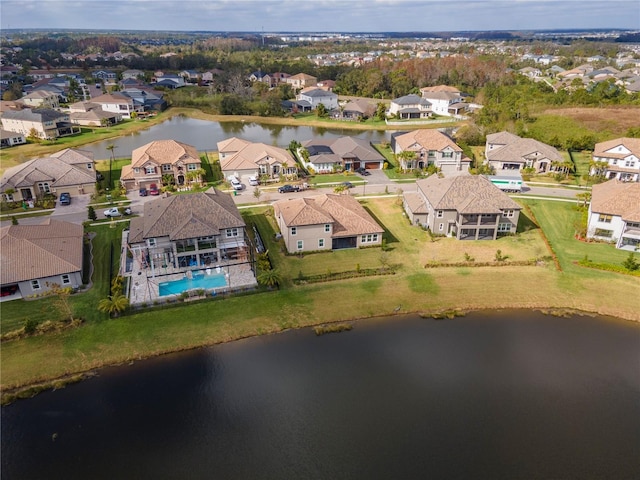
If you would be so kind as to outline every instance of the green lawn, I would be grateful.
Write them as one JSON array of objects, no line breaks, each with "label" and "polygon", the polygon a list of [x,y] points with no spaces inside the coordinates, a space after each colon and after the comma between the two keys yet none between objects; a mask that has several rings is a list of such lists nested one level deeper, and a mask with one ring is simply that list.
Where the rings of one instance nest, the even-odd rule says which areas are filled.
[{"label": "green lawn", "polygon": [[384,171],[388,178],[394,180],[415,180],[417,177],[413,172],[403,173],[397,170],[399,166],[392,151],[390,146],[386,146],[381,144],[374,144],[373,146],[379,153],[385,157],[386,162],[389,166]]}]

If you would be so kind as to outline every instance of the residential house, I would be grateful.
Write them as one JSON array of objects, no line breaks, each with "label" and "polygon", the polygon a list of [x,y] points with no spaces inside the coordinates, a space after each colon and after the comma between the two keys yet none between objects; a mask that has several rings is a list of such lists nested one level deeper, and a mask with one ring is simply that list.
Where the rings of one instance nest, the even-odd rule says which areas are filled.
[{"label": "residential house", "polygon": [[305,106],[308,105],[311,110],[315,109],[322,103],[328,112],[338,108],[338,95],[332,92],[318,88],[312,88],[310,89],[301,91],[296,97],[298,104]]},{"label": "residential house", "polygon": [[[403,170],[422,169],[426,168],[430,165],[435,165],[444,175],[453,175],[467,172],[472,161],[465,156],[462,150],[450,137],[435,129],[420,129],[415,131],[394,133],[391,137],[391,149],[396,155]],[[404,152],[412,152],[412,154],[403,155]]]},{"label": "residential house", "polygon": [[45,194],[67,192],[73,195],[78,194],[91,194],[95,192],[96,175],[93,154],[82,150],[66,149],[49,156],[33,159],[10,168],[5,171],[0,181],[0,192],[8,202],[19,202],[30,201]]},{"label": "residential house", "polygon": [[349,101],[340,107],[340,114],[342,119],[359,120],[369,118],[375,114],[376,110],[376,105],[373,103],[365,99],[354,99]]},{"label": "residential house", "polygon": [[44,108],[55,109],[59,108],[59,95],[56,93],[49,90],[35,90],[21,98],[20,101],[30,108]]},{"label": "residential house", "polygon": [[192,83],[197,83],[199,79],[201,79],[202,75],[198,72],[195,70],[188,69],[190,70],[185,70],[180,73],[180,74],[185,80],[185,82]]},{"label": "residential house", "polygon": [[8,225],[0,229],[0,253],[2,265],[0,272],[2,289],[17,289],[14,298],[43,294],[51,290],[54,283],[62,287],[77,288],[84,283],[82,274],[83,262],[83,245],[84,233],[82,225],[47,218],[41,225]]},{"label": "residential house", "polygon": [[276,72],[272,74],[267,74],[263,75],[260,81],[267,84],[271,89],[277,86],[281,83],[285,83],[287,78],[291,77],[289,74],[281,72]]},{"label": "residential house", "polygon": [[128,97],[133,100],[134,109],[138,114],[152,112],[160,112],[167,108],[167,103],[162,92],[143,85],[138,87],[127,87],[116,93],[116,95]]},{"label": "residential house", "polygon": [[525,67],[518,70],[520,74],[532,79],[536,79],[542,77],[542,72],[540,69],[532,67]]},{"label": "residential house", "polygon": [[161,185],[165,176],[172,176],[174,185],[183,186],[192,181],[200,181],[199,174],[201,168],[201,160],[195,147],[173,140],[161,140],[151,142],[133,150],[131,164],[122,167],[120,182],[126,190],[149,188],[151,184]]},{"label": "residential house", "polygon": [[486,162],[495,170],[496,175],[505,175],[516,173],[525,168],[534,168],[537,173],[542,173],[556,170],[555,164],[566,162],[556,148],[534,139],[520,137],[506,131],[497,133],[487,135],[485,149]]},{"label": "residential house", "polygon": [[601,164],[602,166],[595,165],[591,168],[590,175],[602,175],[608,179],[617,179],[623,181],[640,182],[640,139],[634,138],[623,137],[604,142],[596,143],[593,154],[593,161]]},{"label": "residential house", "polygon": [[285,79],[285,82],[291,85],[295,89],[300,89],[308,87],[317,85],[317,77],[312,76],[304,73],[298,73],[300,74],[292,75]]},{"label": "residential house", "polygon": [[127,249],[132,253],[134,261],[148,277],[162,278],[167,273],[184,272],[185,278],[192,278],[195,270],[200,270],[203,274],[210,275],[224,271],[226,275],[225,287],[255,286],[256,282],[255,276],[254,249],[246,232],[246,225],[231,196],[212,187],[204,192],[185,195],[173,195],[152,200],[144,204],[144,216],[132,218],[127,241]]},{"label": "residential house", "polygon": [[106,83],[115,83],[117,76],[115,72],[107,70],[99,70],[91,73],[92,77],[97,80],[102,81]]},{"label": "residential house", "polygon": [[129,69],[122,72],[122,80],[131,79],[140,79],[144,78],[144,72],[140,70],[134,69]]},{"label": "residential house", "polygon": [[209,82],[213,81],[213,78],[220,75],[224,73],[224,71],[219,69],[214,69],[207,71],[202,74],[202,80],[205,82]]},{"label": "residential house", "polygon": [[411,94],[391,100],[387,116],[394,116],[401,119],[416,119],[427,118],[432,115],[431,102],[415,94]]},{"label": "residential house", "polygon": [[185,82],[183,77],[176,74],[160,72],[155,72],[155,86],[159,86],[171,89],[179,88],[185,86]]},{"label": "residential house", "polygon": [[417,192],[404,192],[403,197],[403,205],[406,213],[412,224],[423,226],[436,234],[443,234],[461,240],[494,240],[500,235],[516,232],[521,207],[513,200],[483,176],[465,175],[443,178],[436,175],[432,175],[427,178],[416,182]]},{"label": "residential house", "polygon": [[0,128],[0,148],[4,148],[27,143],[25,135],[17,132],[11,132]]},{"label": "residential house", "polygon": [[80,128],[74,128],[70,122],[69,114],[49,109],[32,109],[27,108],[20,110],[10,110],[3,112],[1,119],[3,129],[14,132],[21,133],[27,137],[34,136],[38,138],[49,140],[64,136],[75,134],[80,132]]},{"label": "residential house", "polygon": [[329,91],[333,91],[334,86],[335,88],[336,82],[333,80],[321,80],[323,81],[318,81],[317,84],[318,87]]},{"label": "residential house", "polygon": [[279,200],[273,204],[275,218],[288,252],[292,253],[310,251],[333,250],[381,245],[384,231],[354,197],[347,195],[325,194],[313,197]]},{"label": "residential house", "polygon": [[431,103],[431,109],[434,114],[445,116],[455,116],[460,114],[466,110],[467,106],[464,100],[464,95],[457,88],[444,85],[430,87],[424,87],[420,89],[422,98]]},{"label": "residential house", "polygon": [[[91,102],[101,105],[103,111],[115,113],[119,114],[122,118],[131,119],[133,114],[136,112],[136,107],[133,99],[118,92],[111,94],[103,94],[91,99]],[[143,108],[138,107],[138,111],[143,111]]]},{"label": "residential house", "polygon": [[621,181],[616,178],[603,183],[594,185],[588,214],[587,237],[614,243],[617,248],[634,251],[640,249],[640,183],[636,182],[631,183]]},{"label": "residential house", "polygon": [[355,171],[360,168],[373,169],[382,169],[385,159],[377,150],[373,148],[369,141],[349,136],[335,138],[321,138],[309,140],[302,143],[302,148],[306,149],[309,155],[306,161],[302,155],[298,155],[306,168],[310,168],[317,173],[330,173],[337,170]]},{"label": "residential house", "polygon": [[292,175],[297,173],[296,161],[287,149],[261,143],[254,143],[235,137],[233,137],[217,143],[221,169],[225,177],[233,175],[239,178],[243,176],[251,176],[266,175],[272,178],[277,178],[281,175]]},{"label": "residential house", "polygon": [[93,102],[85,101],[69,105],[69,116],[71,123],[84,126],[105,126],[112,125],[121,121],[122,117],[119,113],[104,111],[101,105]]}]

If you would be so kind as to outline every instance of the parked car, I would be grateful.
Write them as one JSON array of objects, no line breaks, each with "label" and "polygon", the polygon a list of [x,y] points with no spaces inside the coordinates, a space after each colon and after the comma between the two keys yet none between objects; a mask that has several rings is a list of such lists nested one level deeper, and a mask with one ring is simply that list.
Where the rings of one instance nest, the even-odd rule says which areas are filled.
[{"label": "parked car", "polygon": [[259,185],[259,181],[257,177],[253,176],[252,175],[249,179],[249,184],[252,186],[257,186]]},{"label": "parked car", "polygon": [[104,211],[104,216],[107,218],[118,217],[123,216],[117,207],[113,207]]},{"label": "parked car", "polygon": [[143,197],[148,195],[148,191],[145,187],[139,189],[139,195]]},{"label": "parked car", "polygon": [[157,185],[158,184],[152,183],[149,188],[149,194],[153,196],[155,196],[159,195],[160,192]]},{"label": "parked car", "polygon": [[60,205],[70,205],[71,201],[71,197],[69,193],[67,192],[62,192],[59,197],[59,201]]},{"label": "parked car", "polygon": [[344,181],[346,182],[342,182],[341,185],[348,189],[353,188],[354,188],[354,184],[348,181]]},{"label": "parked car", "polygon": [[231,179],[230,180],[231,185],[234,190],[242,190],[243,188],[243,184],[235,177]]},{"label": "parked car", "polygon": [[130,207],[126,207],[123,211],[124,215],[131,215],[132,211]]},{"label": "parked car", "polygon": [[367,176],[372,174],[369,171],[362,167],[361,167],[357,169],[356,168],[356,172],[361,175],[363,176]]},{"label": "parked car", "polygon": [[287,184],[284,185],[278,188],[278,192],[281,193],[288,193],[295,192],[299,191],[299,187]]}]

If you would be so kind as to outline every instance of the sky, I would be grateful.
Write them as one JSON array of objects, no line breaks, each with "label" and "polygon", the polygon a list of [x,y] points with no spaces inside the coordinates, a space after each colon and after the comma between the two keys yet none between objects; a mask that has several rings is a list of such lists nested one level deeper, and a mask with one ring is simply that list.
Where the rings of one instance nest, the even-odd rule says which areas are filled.
[{"label": "sky", "polygon": [[0,26],[1,30],[30,28],[47,29],[82,29],[192,31],[336,32],[439,31],[578,29],[585,28],[616,28],[640,30],[640,0],[170,0],[0,0]]}]

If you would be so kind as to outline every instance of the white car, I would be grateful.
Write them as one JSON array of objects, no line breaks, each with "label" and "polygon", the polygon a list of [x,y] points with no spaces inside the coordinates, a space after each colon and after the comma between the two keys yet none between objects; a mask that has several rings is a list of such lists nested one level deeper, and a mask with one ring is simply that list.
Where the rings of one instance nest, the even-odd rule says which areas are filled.
[{"label": "white car", "polygon": [[251,176],[249,179],[249,185],[254,186],[258,186],[259,184],[258,178],[254,176]]},{"label": "white car", "polygon": [[117,207],[113,207],[104,211],[104,216],[107,218],[118,217],[123,216]]},{"label": "white car", "polygon": [[241,190],[243,189],[243,185],[242,184],[237,177],[233,176],[229,176],[228,179],[231,185],[234,190]]}]

